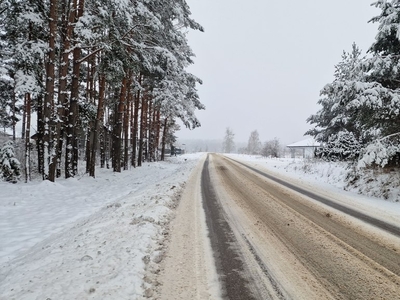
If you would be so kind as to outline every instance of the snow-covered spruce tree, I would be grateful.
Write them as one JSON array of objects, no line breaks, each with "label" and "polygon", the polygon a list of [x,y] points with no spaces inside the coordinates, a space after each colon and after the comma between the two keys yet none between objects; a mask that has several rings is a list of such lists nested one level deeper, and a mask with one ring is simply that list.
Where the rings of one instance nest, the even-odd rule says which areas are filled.
[{"label": "snow-covered spruce tree", "polygon": [[400,35],[399,27],[400,23],[400,1],[396,0],[388,1],[379,0],[372,4],[381,9],[381,14],[373,18],[371,22],[379,23],[378,30],[375,41],[369,50],[374,56],[364,62],[364,66],[368,74],[367,81],[375,83],[377,87],[375,90],[379,96],[368,104],[373,110],[373,114],[365,121],[369,125],[369,130],[374,132],[375,137],[363,152],[359,165],[365,165],[372,164],[384,166],[398,161],[399,150],[400,118]]},{"label": "snow-covered spruce tree", "polygon": [[[365,69],[366,58],[360,58],[361,52],[354,43],[351,53],[343,53],[341,62],[335,66],[335,78],[333,82],[327,85],[322,89],[321,94],[322,98],[317,102],[323,107],[314,115],[310,116],[307,121],[316,126],[305,134],[314,136],[316,140],[323,143],[327,146],[326,153],[333,155],[332,151],[337,148],[335,145],[344,137],[348,138],[352,136],[354,140],[352,144],[364,147],[369,143],[379,137],[382,129],[382,110],[388,108],[382,105],[397,95],[396,93],[384,87],[378,82],[368,81],[368,74]],[[353,151],[353,145],[348,149],[342,149],[335,157],[343,157],[343,152]],[[355,152],[354,155],[345,156],[355,158],[358,156]],[[350,145],[348,142],[342,146]],[[328,147],[328,142],[332,144]]]},{"label": "snow-covered spruce tree", "polygon": [[358,139],[362,134],[360,124],[357,120],[359,109],[351,103],[357,99],[358,87],[364,85],[364,76],[360,64],[361,60],[360,56],[361,52],[354,43],[351,53],[343,52],[342,57],[342,61],[335,66],[334,81],[326,85],[321,91],[321,98],[318,102],[322,107],[315,115],[311,115],[306,121],[314,125],[313,129],[309,130],[306,134],[314,136],[318,142],[327,142],[330,136],[337,134],[342,131],[352,132]]},{"label": "snow-covered spruce tree", "polygon": [[377,140],[376,140],[370,144],[364,149],[360,158],[358,162],[358,167],[364,167],[372,165],[377,166],[383,167],[388,166],[398,166],[400,163],[400,133],[396,133]]},{"label": "snow-covered spruce tree", "polygon": [[223,140],[222,149],[223,153],[231,153],[235,148],[234,137],[235,135],[232,130],[228,127],[225,131],[225,135]]},{"label": "snow-covered spruce tree", "polygon": [[255,131],[252,131],[249,138],[247,147],[246,152],[249,154],[253,155],[260,154],[261,148],[261,142],[259,138],[259,134],[257,130],[253,130]]},{"label": "snow-covered spruce tree", "polygon": [[394,90],[400,87],[400,69],[399,71],[400,53],[399,27],[400,21],[400,0],[379,0],[371,4],[382,10],[381,14],[371,19],[371,22],[379,24],[378,28],[378,32],[372,45],[369,50],[374,56],[366,62],[370,74],[369,81],[375,81],[380,83],[385,87]]},{"label": "snow-covered spruce tree", "polygon": [[356,138],[353,133],[344,130],[331,135],[328,139],[324,146],[316,151],[316,156],[328,161],[347,160],[354,161],[359,157],[361,149],[361,145]]},{"label": "snow-covered spruce tree", "polygon": [[0,175],[2,179],[8,182],[16,183],[19,178],[20,178],[21,174],[21,165],[17,158],[15,157],[13,144],[10,140],[4,144],[0,150]]}]

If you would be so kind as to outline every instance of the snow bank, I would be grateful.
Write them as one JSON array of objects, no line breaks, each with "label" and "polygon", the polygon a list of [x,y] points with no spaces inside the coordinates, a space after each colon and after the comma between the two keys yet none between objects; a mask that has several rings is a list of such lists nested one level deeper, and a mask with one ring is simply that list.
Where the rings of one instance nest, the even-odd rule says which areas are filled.
[{"label": "snow bank", "polygon": [[47,181],[13,185],[1,183],[0,216],[0,299],[141,299],[144,295],[151,296],[151,283],[146,282],[146,272],[158,272],[156,265],[162,258],[164,236],[168,234],[168,224],[185,180],[198,161],[200,154],[172,157],[166,162],[146,164],[142,167],[117,174],[107,170],[101,170],[95,179],[87,177],[64,180],[53,183]]}]

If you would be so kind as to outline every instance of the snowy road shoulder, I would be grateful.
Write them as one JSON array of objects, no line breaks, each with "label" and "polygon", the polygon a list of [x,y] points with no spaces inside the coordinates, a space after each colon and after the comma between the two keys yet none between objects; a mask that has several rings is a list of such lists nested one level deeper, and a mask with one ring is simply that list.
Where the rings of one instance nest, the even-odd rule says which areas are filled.
[{"label": "snowy road shoulder", "polygon": [[[58,233],[46,232],[44,239],[31,248],[22,242],[19,247],[30,249],[18,251],[16,258],[3,264],[0,270],[0,299],[141,299],[151,291],[151,285],[145,282],[148,265],[154,267],[154,262],[158,262],[163,250],[164,235],[185,182],[191,171],[196,165],[201,155],[187,155],[177,158],[172,158],[170,162],[151,164],[147,167],[117,174],[116,179],[113,174],[97,180],[98,185],[88,178],[89,184],[82,183],[81,197],[93,196],[93,202],[99,201],[98,205],[86,206],[87,201],[81,201],[86,204],[72,208],[68,205],[76,206],[79,193],[76,189],[74,195],[68,195],[75,200],[69,203],[61,196],[57,199],[47,199],[58,202],[60,211],[71,212],[62,214],[58,224],[51,218],[38,223],[59,229]],[[13,229],[13,222],[9,219],[8,227],[2,227],[1,245],[7,245],[7,237],[22,234],[17,227]],[[40,231],[43,225],[38,225],[34,216],[30,220],[29,204],[26,204],[23,224],[27,229],[30,223]],[[37,240],[42,236],[33,229],[28,241]],[[38,198],[32,200],[44,211],[47,206]],[[11,197],[0,203],[4,208],[14,201]],[[47,215],[52,215],[55,208],[49,204]],[[112,180],[108,187],[103,187],[104,183]],[[76,222],[76,212],[82,217]],[[114,188],[115,193],[105,194]],[[14,247],[18,244],[13,239]],[[69,183],[65,183],[67,191]]]},{"label": "snowy road shoulder", "polygon": [[203,206],[202,179],[203,168],[205,156],[192,173],[188,180],[179,205],[176,218],[171,223],[169,237],[165,258],[161,264],[161,272],[157,274],[153,280],[158,282],[155,299],[170,300],[207,299],[212,300],[217,299],[221,299],[221,288],[214,259],[214,255],[209,238],[209,233],[205,213]]}]

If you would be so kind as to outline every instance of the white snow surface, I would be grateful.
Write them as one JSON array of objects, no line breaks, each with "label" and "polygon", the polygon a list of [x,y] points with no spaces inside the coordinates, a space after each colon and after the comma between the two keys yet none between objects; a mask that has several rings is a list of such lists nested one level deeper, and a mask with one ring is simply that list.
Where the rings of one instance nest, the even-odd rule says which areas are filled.
[{"label": "white snow surface", "polygon": [[[204,154],[198,153],[168,158],[167,162],[146,163],[141,167],[119,173],[98,169],[96,179],[85,176],[73,179],[61,179],[54,183],[46,181],[34,181],[27,184],[0,183],[0,299],[143,299],[152,296],[152,285],[146,274],[159,272],[158,263],[162,260],[165,250],[164,243],[179,195],[190,173]],[[400,202],[394,202],[400,191],[393,189],[391,201],[359,195],[357,190],[346,191],[345,177],[348,171],[345,164],[316,162],[309,160],[284,158],[276,159],[244,155],[227,155],[262,169],[266,169],[312,189],[331,195],[342,203],[400,226]],[[362,182],[363,190],[372,189],[380,183],[377,178],[374,182]]]},{"label": "white snow surface", "polygon": [[62,179],[54,183],[48,181],[12,184],[8,183],[0,183],[0,299],[139,299],[150,293],[151,286],[145,282],[146,271],[152,264],[160,260],[164,235],[180,192],[191,171],[197,163],[201,154],[188,154],[178,157],[171,157],[165,162],[145,163],[142,167],[118,173],[107,170],[98,169],[96,178],[85,176],[78,179]]}]

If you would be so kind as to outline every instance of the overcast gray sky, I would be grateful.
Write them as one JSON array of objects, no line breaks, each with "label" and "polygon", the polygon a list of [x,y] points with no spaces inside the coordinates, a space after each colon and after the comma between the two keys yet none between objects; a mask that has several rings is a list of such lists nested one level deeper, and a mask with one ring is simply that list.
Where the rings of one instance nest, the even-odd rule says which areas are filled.
[{"label": "overcast gray sky", "polygon": [[278,137],[282,143],[291,143],[304,139],[303,134],[311,127],[306,122],[307,117],[316,112],[320,108],[317,104],[319,93],[325,84],[333,80],[334,65],[340,61],[343,50],[350,51],[354,41],[365,53],[371,45],[377,32],[377,25],[367,22],[373,17],[379,14],[379,9],[370,6],[371,0],[290,0],[284,1],[252,0],[246,1],[224,0],[187,0],[194,19],[205,27],[205,32],[189,32],[189,42],[196,55],[195,64],[188,70],[202,79],[204,83],[198,89],[201,100],[206,106],[206,110],[196,112],[203,126],[191,131],[183,128],[177,135],[182,139],[222,139],[227,126],[233,129],[236,142],[247,142],[252,130],[258,130],[262,142]]}]

